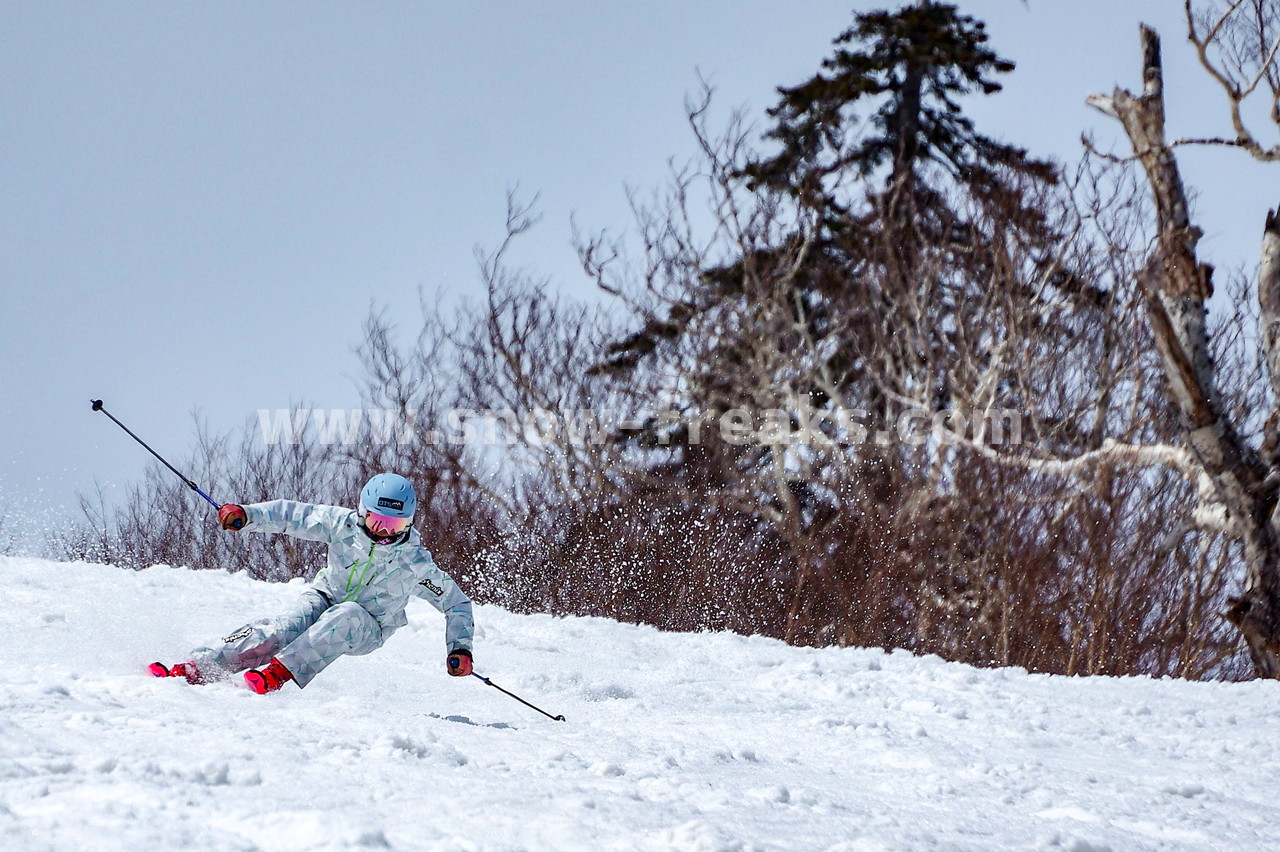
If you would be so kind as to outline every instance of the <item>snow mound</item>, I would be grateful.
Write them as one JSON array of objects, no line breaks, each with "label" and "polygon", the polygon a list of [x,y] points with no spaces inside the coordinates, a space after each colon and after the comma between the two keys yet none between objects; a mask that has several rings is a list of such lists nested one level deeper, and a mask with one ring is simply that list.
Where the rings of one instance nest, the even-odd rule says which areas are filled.
[{"label": "snow mound", "polygon": [[180,660],[187,649],[276,609],[303,586],[261,584],[239,575],[156,567],[139,573],[101,565],[2,558],[0,576],[6,599],[0,625],[0,849],[420,850],[615,849],[694,850],[1280,849],[1280,763],[1273,745],[1280,722],[1280,683],[1215,684],[1136,678],[1063,678],[965,666],[872,649],[798,649],[770,640],[723,634],[673,634],[599,619],[517,615],[491,607],[477,607],[476,670],[569,721],[554,723],[471,678],[453,679],[444,674],[443,619],[427,605],[411,604],[409,625],[371,657],[340,659],[308,688],[259,697],[232,683],[198,687],[145,675],[147,662]]}]

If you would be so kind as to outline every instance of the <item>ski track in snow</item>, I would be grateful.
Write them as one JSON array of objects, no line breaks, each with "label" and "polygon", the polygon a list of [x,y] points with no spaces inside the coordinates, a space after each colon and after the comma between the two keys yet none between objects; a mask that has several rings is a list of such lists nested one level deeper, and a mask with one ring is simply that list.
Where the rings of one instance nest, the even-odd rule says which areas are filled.
[{"label": "ski track in snow", "polygon": [[271,585],[236,575],[158,567],[137,573],[103,565],[2,558],[0,576],[6,594],[0,630],[0,850],[111,849],[698,850],[1280,849],[1280,766],[1274,745],[1280,720],[1280,683],[1218,684],[1136,678],[1066,678],[970,667],[878,649],[800,649],[772,640],[724,634],[675,634],[599,619],[517,615],[492,607],[477,607],[476,671],[569,721],[554,723],[472,678],[450,679],[443,670],[443,618],[426,604],[411,603],[410,624],[370,657],[340,659],[308,687],[260,697],[233,683],[201,687],[146,676],[147,662],[181,660],[189,648],[269,612],[301,591],[303,584]]}]

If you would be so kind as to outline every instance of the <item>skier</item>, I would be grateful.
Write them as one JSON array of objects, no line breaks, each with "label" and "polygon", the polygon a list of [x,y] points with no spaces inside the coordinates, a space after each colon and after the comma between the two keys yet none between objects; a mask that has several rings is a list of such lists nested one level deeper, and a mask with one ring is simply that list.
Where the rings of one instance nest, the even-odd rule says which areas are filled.
[{"label": "skier", "polygon": [[327,563],[298,602],[284,613],[247,624],[216,643],[193,651],[188,661],[168,666],[154,662],[149,669],[155,677],[184,677],[193,685],[224,679],[241,670],[250,689],[259,694],[275,691],[291,680],[303,687],[340,655],[365,655],[379,648],[394,631],[407,623],[405,607],[410,594],[424,598],[445,615],[446,669],[451,676],[471,675],[473,623],[471,601],[435,562],[411,524],[416,506],[415,490],[406,478],[390,472],[375,475],[362,489],[358,510],[280,500],[248,505],[222,504],[217,516],[223,529],[285,534],[328,544]]}]

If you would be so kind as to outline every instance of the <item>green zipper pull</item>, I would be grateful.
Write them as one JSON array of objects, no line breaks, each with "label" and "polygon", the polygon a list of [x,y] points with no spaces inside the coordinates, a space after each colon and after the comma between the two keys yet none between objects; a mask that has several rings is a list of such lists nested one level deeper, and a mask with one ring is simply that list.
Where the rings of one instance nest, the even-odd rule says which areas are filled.
[{"label": "green zipper pull", "polygon": [[371,544],[369,556],[366,562],[358,568],[353,564],[353,569],[349,574],[343,599],[344,603],[355,599],[368,583],[373,571],[372,564],[374,559],[376,544]]}]

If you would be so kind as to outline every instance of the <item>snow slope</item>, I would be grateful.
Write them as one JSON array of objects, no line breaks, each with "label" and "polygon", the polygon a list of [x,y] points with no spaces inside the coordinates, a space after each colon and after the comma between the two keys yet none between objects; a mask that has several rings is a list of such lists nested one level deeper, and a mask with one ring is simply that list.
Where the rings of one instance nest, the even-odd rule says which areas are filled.
[{"label": "snow slope", "polygon": [[260,697],[229,683],[201,688],[144,675],[151,659],[177,660],[189,646],[226,632],[287,600],[302,587],[260,584],[241,576],[158,567],[139,573],[98,565],[0,558],[0,849],[554,849],[1076,849],[1280,849],[1279,683],[1211,684],[1151,680],[1030,676],[1020,670],[984,670],[872,649],[795,649],[770,640],[722,634],[673,634],[601,620],[516,615],[487,606],[478,608],[477,670],[569,720],[549,721],[472,678],[453,680],[443,672],[442,618],[425,604],[410,607],[410,624],[372,657],[340,659],[309,688]]}]

